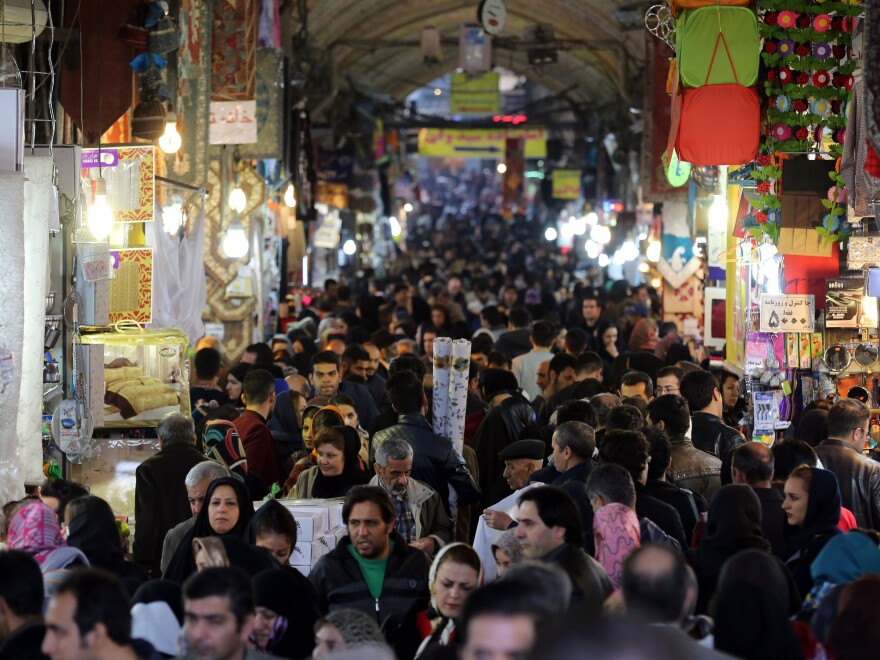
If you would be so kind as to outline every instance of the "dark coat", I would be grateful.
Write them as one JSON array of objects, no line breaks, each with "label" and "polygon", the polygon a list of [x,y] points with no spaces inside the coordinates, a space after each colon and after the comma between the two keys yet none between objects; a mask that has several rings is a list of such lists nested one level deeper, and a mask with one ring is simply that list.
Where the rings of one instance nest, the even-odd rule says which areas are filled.
[{"label": "dark coat", "polygon": [[527,327],[506,332],[501,335],[495,345],[495,349],[501,351],[507,355],[512,359],[529,352],[531,349],[531,330]]},{"label": "dark coat", "polygon": [[604,602],[613,590],[610,580],[603,567],[595,560],[578,547],[565,543],[542,557],[540,561],[545,563],[557,565],[569,575],[572,583],[572,594],[569,606],[569,611],[587,619],[601,615]]},{"label": "dark coat", "polygon": [[379,415],[379,410],[375,401],[373,395],[365,385],[348,380],[344,380],[340,384],[338,392],[351,397],[355,404],[355,408],[358,414],[358,419],[360,426],[368,432],[372,434],[374,430],[376,419]]},{"label": "dark coat", "polygon": [[378,433],[374,437],[372,445],[374,450],[385,441],[394,438],[403,439],[412,446],[414,454],[412,476],[435,490],[441,497],[445,509],[449,514],[449,487],[455,488],[459,504],[472,504],[480,499],[480,490],[471,476],[461,455],[448,439],[435,435],[425,417],[416,413],[406,413],[399,416],[397,424]]},{"label": "dark coat", "polygon": [[692,424],[691,437],[693,445],[698,449],[715,455],[722,460],[721,471],[721,484],[726,485],[732,482],[731,464],[733,450],[738,446],[745,443],[745,439],[739,431],[724,424],[720,418],[709,413],[701,412],[695,412],[692,416]]},{"label": "dark coat", "polygon": [[645,486],[636,481],[635,485],[636,493],[635,510],[639,518],[648,518],[670,537],[677,541],[682,548],[688,547],[687,541],[681,519],[675,508],[656,498],[651,496]]},{"label": "dark coat", "polygon": [[429,568],[425,553],[408,545],[397,533],[393,532],[391,537],[394,542],[388,561],[381,596],[375,600],[371,594],[357,562],[348,549],[351,544],[350,537],[343,538],[334,549],[319,559],[308,578],[316,592],[318,609],[323,613],[345,608],[359,610],[375,618],[381,627],[389,617],[402,614],[414,609],[424,609],[429,601],[428,574]]},{"label": "dark coat", "polygon": [[592,470],[592,461],[586,461],[576,465],[558,476],[551,483],[567,493],[574,500],[580,514],[584,533],[583,549],[592,557],[595,553],[595,546],[593,536],[593,510],[586,489],[586,482]]},{"label": "dark coat", "polygon": [[776,488],[757,488],[753,488],[761,503],[762,512],[761,525],[765,538],[769,541],[773,554],[782,559],[786,559],[786,543],[784,532],[786,525],[786,515],[782,508],[783,497]]},{"label": "dark coat", "polygon": [[135,519],[137,527],[132,549],[134,561],[148,570],[157,570],[160,561],[163,541],[167,531],[192,516],[184,480],[189,471],[197,464],[208,459],[192,445],[169,445],[139,465],[136,471],[135,504]]},{"label": "dark coat", "polygon": [[880,463],[864,456],[848,443],[830,438],[816,447],[816,453],[825,469],[829,470],[837,476],[843,506],[852,511],[859,527],[880,531]]},{"label": "dark coat", "polygon": [[686,539],[689,546],[700,514],[706,511],[708,506],[705,498],[698,494],[679,487],[667,481],[649,480],[645,486],[649,495],[673,507],[679,514]]},{"label": "dark coat", "polygon": [[29,626],[11,636],[0,648],[0,660],[49,660],[48,656],[42,653],[41,647],[47,628],[41,624]]}]

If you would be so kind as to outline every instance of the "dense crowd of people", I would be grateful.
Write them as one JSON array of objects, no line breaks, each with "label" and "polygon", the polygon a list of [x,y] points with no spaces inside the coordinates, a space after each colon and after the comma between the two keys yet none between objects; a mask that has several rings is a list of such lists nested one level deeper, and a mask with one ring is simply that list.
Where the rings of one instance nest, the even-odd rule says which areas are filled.
[{"label": "dense crowd of people", "polygon": [[[871,411],[854,399],[812,404],[790,437],[770,447],[746,440],[740,430],[745,405],[736,375],[711,371],[698,346],[684,342],[673,323],[657,323],[658,299],[649,287],[618,282],[599,288],[561,282],[566,294],[538,286],[541,255],[514,250],[499,257],[506,272],[464,267],[468,245],[447,255],[445,273],[430,263],[380,278],[368,272],[353,286],[328,280],[322,291],[302,296],[300,313],[286,333],[247,347],[240,363],[225,366],[218,342],[206,337],[194,353],[193,414],[169,413],[156,428],[161,450],[136,468],[135,537],[129,553],[109,505],[77,483],[51,480],[37,494],[3,506],[5,550],[0,551],[0,658],[454,658],[637,658],[856,659],[872,657],[880,627],[874,604],[880,595],[880,464],[864,454]],[[433,342],[440,336],[472,340],[463,449],[432,431]],[[290,564],[298,525],[282,498],[341,498],[346,535],[304,575]]]}]

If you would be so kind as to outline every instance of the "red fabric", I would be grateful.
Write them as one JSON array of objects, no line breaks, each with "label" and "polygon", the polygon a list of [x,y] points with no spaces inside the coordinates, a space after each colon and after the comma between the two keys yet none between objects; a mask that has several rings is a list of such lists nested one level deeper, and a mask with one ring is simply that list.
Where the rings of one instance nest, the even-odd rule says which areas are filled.
[{"label": "red fabric", "polygon": [[419,632],[421,638],[424,639],[430,636],[433,632],[431,620],[429,618],[425,609],[416,614],[415,624]]},{"label": "red fabric", "polygon": [[848,509],[844,507],[841,507],[841,514],[838,527],[844,533],[858,527],[854,514]]},{"label": "red fabric", "polygon": [[757,155],[760,133],[760,114],[758,98],[754,89],[735,84],[711,85],[684,91],[680,124],[676,141],[676,150],[681,160],[698,166],[737,165],[751,162]]},{"label": "red fabric", "polygon": [[811,294],[815,296],[816,309],[825,309],[826,280],[838,277],[840,273],[839,252],[839,246],[836,241],[832,246],[832,254],[828,257],[789,255],[784,255],[784,278],[786,294]]},{"label": "red fabric", "polygon": [[262,479],[267,489],[275,482],[283,486],[284,478],[281,473],[280,464],[272,439],[270,432],[263,417],[254,411],[246,410],[233,424],[238,432],[246,453],[249,473],[253,473]]},{"label": "red fabric", "polygon": [[867,155],[864,169],[869,175],[875,178],[880,178],[880,159],[869,141],[867,144]]},{"label": "red fabric", "polygon": [[800,644],[805,660],[811,660],[832,657],[829,653],[817,639],[813,634],[808,624],[794,620],[791,624]]}]

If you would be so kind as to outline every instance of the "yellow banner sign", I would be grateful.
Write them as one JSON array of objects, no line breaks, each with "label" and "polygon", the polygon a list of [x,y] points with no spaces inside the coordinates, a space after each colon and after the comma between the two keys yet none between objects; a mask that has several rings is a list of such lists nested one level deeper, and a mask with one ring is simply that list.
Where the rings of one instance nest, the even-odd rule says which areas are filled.
[{"label": "yellow banner sign", "polygon": [[524,142],[524,156],[528,159],[545,158],[547,137],[545,128],[523,129],[456,129],[424,128],[419,131],[419,155],[430,157],[468,157],[503,160],[505,153],[505,143],[508,138],[522,138]]},{"label": "yellow banner sign", "polygon": [[452,115],[497,115],[500,111],[500,102],[499,73],[491,72],[476,76],[462,72],[451,74],[451,88],[450,111]]},{"label": "yellow banner sign", "polygon": [[567,199],[571,200],[579,198],[581,193],[581,170],[553,170],[552,177],[552,197],[555,199]]}]

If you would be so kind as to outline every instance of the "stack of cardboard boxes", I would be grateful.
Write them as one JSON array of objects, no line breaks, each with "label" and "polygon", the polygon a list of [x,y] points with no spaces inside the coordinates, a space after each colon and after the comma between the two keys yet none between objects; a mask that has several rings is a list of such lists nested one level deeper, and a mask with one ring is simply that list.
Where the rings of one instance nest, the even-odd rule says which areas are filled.
[{"label": "stack of cardboard boxes", "polygon": [[[297,541],[290,558],[290,564],[297,568],[306,577],[320,558],[335,548],[338,542],[348,534],[347,530],[342,521],[343,500],[339,499],[328,500],[316,499],[282,499],[278,501],[286,507],[294,517],[297,527]],[[263,502],[255,502],[254,505],[257,510]]]}]

